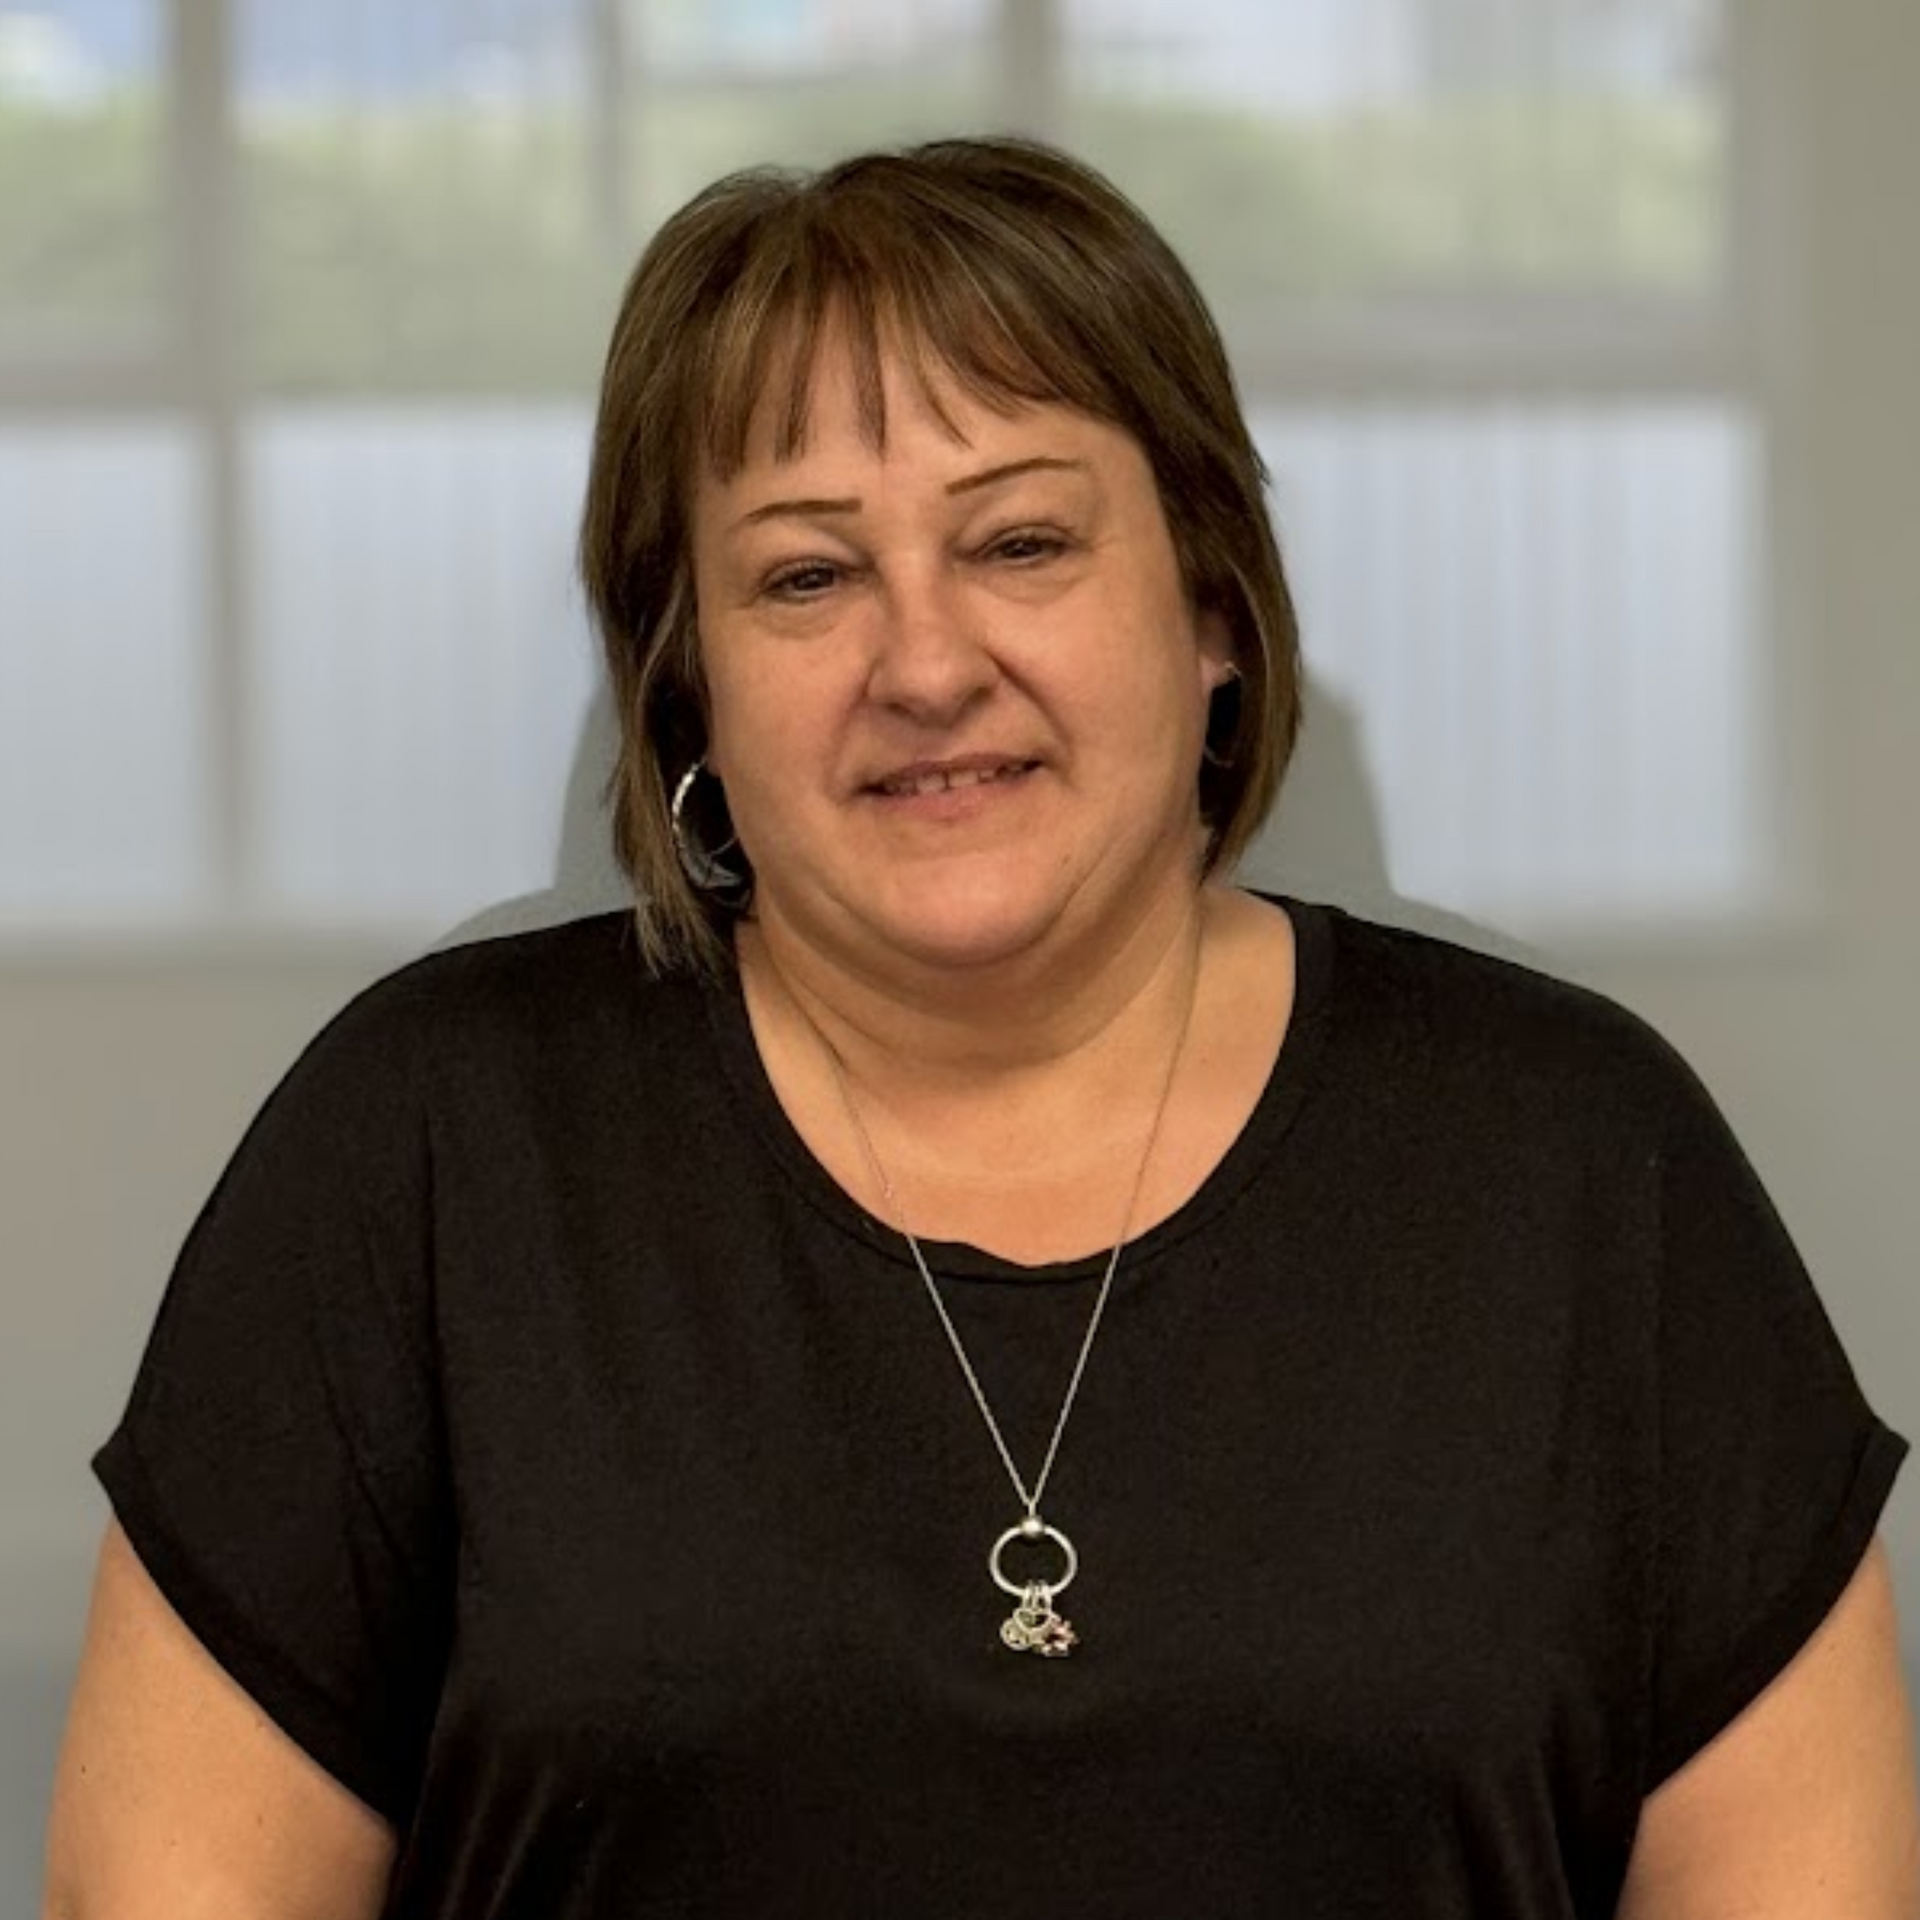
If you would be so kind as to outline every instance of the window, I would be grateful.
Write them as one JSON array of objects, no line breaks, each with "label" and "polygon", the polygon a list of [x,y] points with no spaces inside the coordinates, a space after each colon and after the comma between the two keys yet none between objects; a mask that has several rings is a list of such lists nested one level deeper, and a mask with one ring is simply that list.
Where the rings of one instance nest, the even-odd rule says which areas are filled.
[{"label": "window", "polygon": [[1170,232],[1216,306],[1275,479],[1276,512],[1301,596],[1320,727],[1354,726],[1397,888],[1526,931],[1604,920],[1764,914],[1787,878],[1772,788],[1764,538],[1766,394],[1743,275],[1739,188],[1754,132],[1736,113],[1749,12],[1707,0],[931,0],[253,0],[0,0],[0,171],[33,187],[0,198],[0,929],[361,924],[429,931],[493,898],[546,885],[596,667],[570,564],[596,372],[620,282],[658,219],[724,169],[999,123],[1050,133],[1110,170]]},{"label": "window", "polygon": [[1081,0],[1069,10],[1067,135],[1178,236],[1220,315],[1268,457],[1319,699],[1308,724],[1355,724],[1397,891],[1543,934],[1587,921],[1723,919],[1764,912],[1781,881],[1778,836],[1767,808],[1764,608],[1758,590],[1765,437],[1735,276],[1728,13],[1690,0],[1277,0],[1256,12],[1215,0]]}]

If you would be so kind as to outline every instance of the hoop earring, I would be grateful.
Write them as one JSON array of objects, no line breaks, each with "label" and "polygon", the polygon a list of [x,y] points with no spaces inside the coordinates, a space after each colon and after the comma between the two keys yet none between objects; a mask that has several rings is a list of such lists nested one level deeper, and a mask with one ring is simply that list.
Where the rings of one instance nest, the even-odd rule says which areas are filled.
[{"label": "hoop earring", "polygon": [[750,883],[744,871],[726,863],[724,856],[738,847],[737,835],[730,830],[724,843],[711,850],[700,842],[690,817],[692,796],[698,778],[707,771],[704,756],[697,757],[676,784],[670,803],[670,832],[678,861],[689,882],[700,891],[717,895],[742,895]]}]

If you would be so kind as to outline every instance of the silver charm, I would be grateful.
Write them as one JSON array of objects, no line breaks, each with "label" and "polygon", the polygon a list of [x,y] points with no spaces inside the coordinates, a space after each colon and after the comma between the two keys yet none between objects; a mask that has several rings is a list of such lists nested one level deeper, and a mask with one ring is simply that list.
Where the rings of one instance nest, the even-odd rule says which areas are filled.
[{"label": "silver charm", "polygon": [[[1016,1599],[1016,1606],[1000,1628],[1001,1642],[1012,1651],[1037,1653],[1048,1658],[1064,1657],[1079,1641],[1071,1624],[1055,1610],[1053,1601],[1073,1581],[1078,1569],[1078,1554],[1067,1536],[1042,1521],[1037,1514],[1031,1514],[997,1538],[989,1557],[989,1570],[996,1585]],[[1049,1540],[1061,1550],[1066,1562],[1060,1578],[1052,1582],[1011,1580],[1001,1562],[1005,1549],[1016,1541]]]},{"label": "silver charm", "polygon": [[1036,1653],[1047,1658],[1065,1657],[1078,1640],[1072,1625],[1052,1608],[1053,1591],[1043,1583],[1036,1582],[1026,1588],[1018,1604],[1001,1627],[1001,1640],[1011,1651]]}]

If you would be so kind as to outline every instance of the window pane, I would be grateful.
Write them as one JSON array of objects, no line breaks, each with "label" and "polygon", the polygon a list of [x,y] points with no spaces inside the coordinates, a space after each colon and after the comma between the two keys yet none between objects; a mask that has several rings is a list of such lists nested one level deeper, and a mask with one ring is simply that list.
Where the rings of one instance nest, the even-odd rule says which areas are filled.
[{"label": "window pane", "polygon": [[1710,294],[1722,274],[1725,114],[1716,67],[1720,0],[1273,0],[1255,9],[1230,0],[1067,0],[1072,143],[1117,174],[1175,235],[1210,295],[1224,307],[1361,297],[1470,302],[1498,295]]},{"label": "window pane", "polygon": [[636,199],[642,224],[649,230],[698,190],[729,170],[766,162],[817,166],[870,147],[897,144],[997,123],[1002,112],[996,39],[998,0],[925,0],[913,7],[885,0],[627,0],[639,77],[646,90],[637,118]]},{"label": "window pane", "polygon": [[586,0],[237,0],[247,383],[266,393],[569,394],[592,386],[615,293],[627,261],[596,227],[597,190],[586,109],[591,44]]},{"label": "window pane", "polygon": [[213,906],[207,772],[209,682],[200,642],[206,626],[198,550],[202,527],[200,476],[188,437],[174,426],[113,425],[0,429],[0,923],[24,924],[188,918]]},{"label": "window pane", "polygon": [[31,8],[0,5],[0,361],[78,358],[150,345],[157,331],[166,228],[158,0],[41,0]]},{"label": "window pane", "polygon": [[549,886],[555,877],[563,800],[592,685],[592,652],[571,564],[590,423],[584,407],[411,408],[389,405],[264,412],[251,426],[253,701],[248,728],[261,909],[277,917],[442,926],[492,900]]},{"label": "window pane", "polygon": [[1527,932],[1582,924],[1737,918],[1773,906],[1786,877],[1765,771],[1772,757],[1764,644],[1749,588],[1759,564],[1757,433],[1731,406],[1380,409],[1268,413],[1257,426],[1276,477],[1277,516],[1298,592],[1321,725],[1357,729],[1356,751],[1327,758],[1365,771],[1363,788],[1315,802],[1377,813],[1395,891]]}]

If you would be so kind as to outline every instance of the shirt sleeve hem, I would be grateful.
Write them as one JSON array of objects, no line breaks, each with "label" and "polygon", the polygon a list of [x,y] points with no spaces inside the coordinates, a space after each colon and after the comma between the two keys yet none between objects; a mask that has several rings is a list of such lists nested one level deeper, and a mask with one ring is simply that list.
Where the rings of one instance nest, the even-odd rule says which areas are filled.
[{"label": "shirt sleeve hem", "polygon": [[1684,1704],[1668,1734],[1652,1748],[1646,1791],[1653,1791],[1705,1747],[1769,1686],[1807,1643],[1849,1583],[1867,1551],[1909,1445],[1905,1439],[1877,1420],[1867,1436],[1845,1501],[1798,1581],[1785,1591],[1769,1613],[1750,1627],[1726,1670]]},{"label": "shirt sleeve hem", "polygon": [[409,1795],[403,1782],[369,1748],[340,1706],[248,1617],[239,1603],[209,1574],[169,1521],[130,1433],[122,1426],[95,1455],[91,1467],[109,1497],[114,1516],[155,1586],[205,1650],[271,1721],[327,1773],[398,1830],[405,1825]]}]

